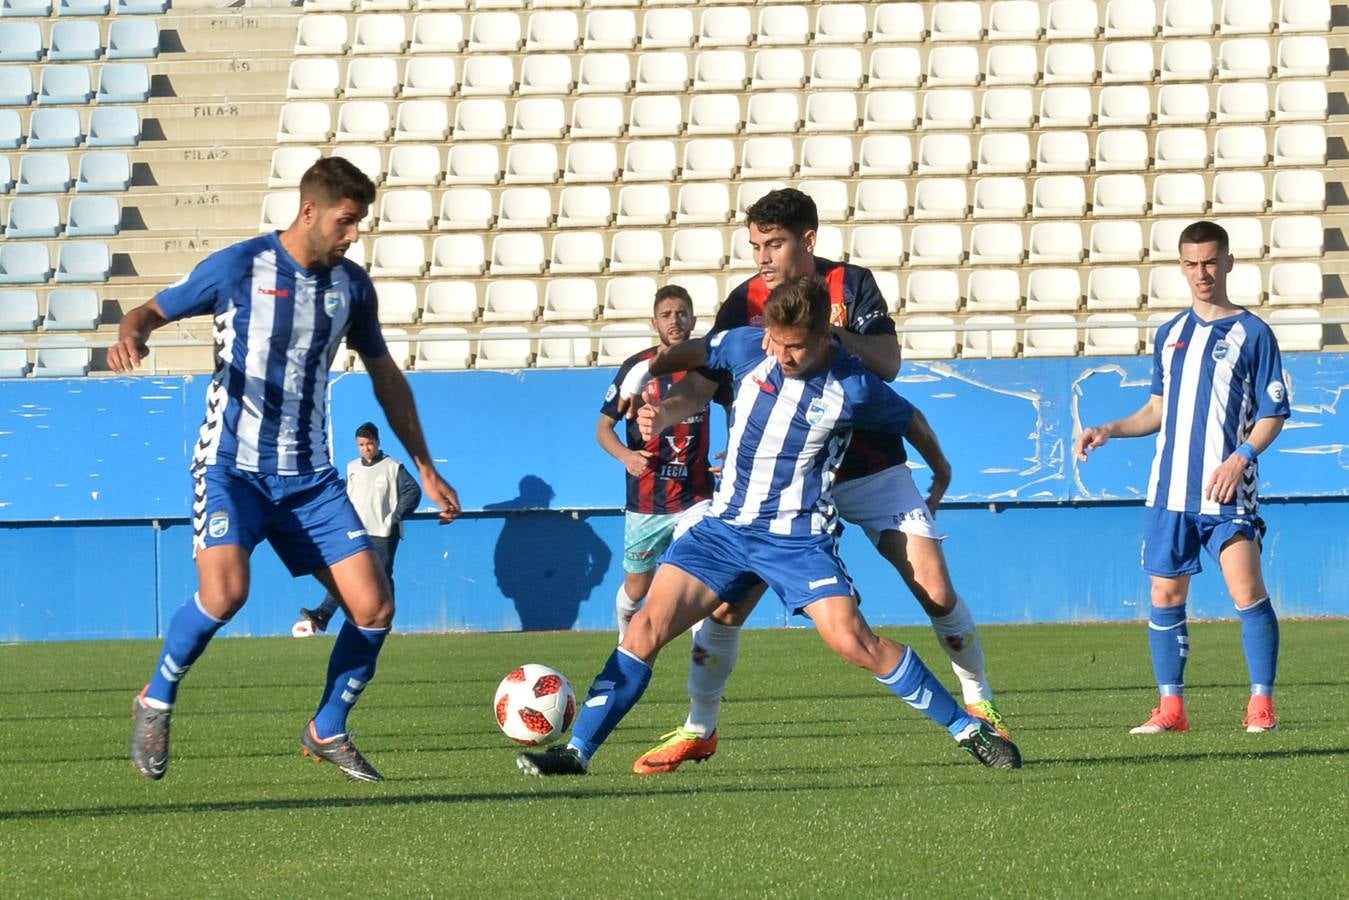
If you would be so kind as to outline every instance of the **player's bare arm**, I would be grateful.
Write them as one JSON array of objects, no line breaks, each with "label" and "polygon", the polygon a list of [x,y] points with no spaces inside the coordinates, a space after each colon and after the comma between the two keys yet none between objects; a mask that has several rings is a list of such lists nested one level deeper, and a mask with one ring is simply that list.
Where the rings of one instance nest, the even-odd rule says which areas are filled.
[{"label": "player's bare arm", "polygon": [[649,361],[649,376],[655,377],[693,370],[706,364],[707,358],[706,343],[702,340],[689,340],[661,350]]},{"label": "player's bare arm", "polygon": [[601,413],[596,428],[596,440],[605,452],[623,464],[627,472],[634,478],[641,477],[650,467],[650,462],[657,454],[644,450],[631,450],[620,440],[615,432],[614,427],[618,420]]},{"label": "player's bare arm", "polygon": [[113,372],[128,373],[137,368],[148,352],[146,341],[151,333],[169,322],[154,299],[134,309],[124,317],[119,326],[117,343],[109,348],[107,359],[109,367]]},{"label": "player's bare arm", "polygon": [[1093,451],[1104,445],[1109,439],[1119,437],[1138,437],[1156,433],[1162,425],[1162,397],[1153,394],[1147,403],[1131,415],[1104,425],[1085,428],[1077,437],[1075,441],[1074,451],[1078,460],[1086,462],[1088,451]]},{"label": "player's bare arm", "polygon": [[424,493],[440,510],[440,522],[447,524],[456,518],[461,509],[456,490],[437,472],[428,450],[411,389],[404,375],[388,353],[378,357],[361,357],[371,377],[374,393],[390,425],[418,469]]},{"label": "player's bare arm", "polygon": [[1246,451],[1238,450],[1233,452],[1214,472],[1205,491],[1205,497],[1221,504],[1232,503],[1246,470],[1258,455],[1270,446],[1280,433],[1286,420],[1280,416],[1271,416],[1256,421],[1245,443],[1250,449]]},{"label": "player's bare arm", "polygon": [[935,518],[940,502],[950,484],[952,472],[949,461],[942,450],[936,435],[921,411],[915,408],[913,412],[904,436],[931,469],[932,473],[932,482],[925,502]]},{"label": "player's bare arm", "polygon": [[898,374],[901,363],[900,343],[894,334],[873,334],[867,335],[857,334],[836,326],[831,331],[853,355],[857,356],[868,370],[887,382],[892,381]]}]

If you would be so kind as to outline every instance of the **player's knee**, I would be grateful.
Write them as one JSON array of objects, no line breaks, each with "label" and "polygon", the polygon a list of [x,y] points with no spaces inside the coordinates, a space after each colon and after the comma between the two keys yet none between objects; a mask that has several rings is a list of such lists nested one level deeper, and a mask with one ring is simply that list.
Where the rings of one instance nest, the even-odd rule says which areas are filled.
[{"label": "player's knee", "polygon": [[750,610],[743,610],[731,604],[724,603],[711,613],[710,618],[719,624],[731,627],[738,627],[743,625],[747,618]]},{"label": "player's knee", "polygon": [[649,664],[653,664],[661,649],[669,640],[653,624],[643,609],[631,621],[620,645],[621,648]]},{"label": "player's knee", "polygon": [[1162,607],[1169,607],[1178,606],[1184,603],[1186,599],[1186,590],[1172,583],[1154,581],[1151,590],[1151,602],[1153,606]]}]

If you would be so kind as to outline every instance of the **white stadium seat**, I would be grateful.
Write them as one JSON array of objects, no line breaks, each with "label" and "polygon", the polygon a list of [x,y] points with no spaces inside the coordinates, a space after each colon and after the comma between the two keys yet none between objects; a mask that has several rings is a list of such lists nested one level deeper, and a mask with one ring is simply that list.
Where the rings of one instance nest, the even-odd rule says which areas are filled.
[{"label": "white stadium seat", "polygon": [[[732,94],[695,94],[690,98],[687,127],[689,134],[710,134],[733,135],[747,129],[746,118],[742,115],[739,97]],[[750,100],[751,107],[756,99],[780,98],[787,97],[795,107],[798,101],[795,97],[779,94],[753,95]],[[672,125],[676,130],[668,133],[677,134],[683,126],[682,115]],[[799,112],[794,118],[791,130],[795,130]],[[638,100],[659,99],[643,97]]]},{"label": "white stadium seat", "polygon": [[1091,263],[1106,262],[1133,262],[1141,260],[1144,255],[1143,237],[1141,227],[1137,222],[1112,222],[1095,222],[1091,228],[1089,250],[1089,259]]},{"label": "white stadium seat", "polygon": [[931,313],[954,312],[958,310],[960,299],[959,281],[956,272],[948,270],[924,270],[910,273],[907,279],[905,293],[905,313]]},{"label": "white stadium seat", "polygon": [[1212,210],[1214,214],[1249,213],[1264,213],[1266,201],[1265,181],[1263,174],[1257,171],[1217,172],[1212,179]]},{"label": "white stadium seat", "polygon": [[1260,306],[1263,299],[1263,284],[1259,265],[1251,263],[1239,263],[1234,265],[1227,278],[1227,290],[1229,298],[1236,305],[1246,307]]},{"label": "white stadium seat", "polygon": [[898,268],[903,256],[903,236],[899,225],[867,224],[855,227],[852,231],[848,251],[849,264],[872,268]]},{"label": "white stadium seat", "polygon": [[744,222],[746,217],[746,210],[765,195],[773,191],[788,187],[784,182],[776,181],[754,181],[752,182],[741,182],[737,187],[735,218],[737,222]]},{"label": "white stadium seat", "polygon": [[[652,342],[650,337],[644,335],[636,337],[604,336],[599,339],[599,348],[596,358],[596,365],[605,366],[617,366],[634,354],[650,347]],[[622,323],[618,324],[606,325],[601,328],[601,332],[632,332],[635,323]],[[645,314],[650,316],[650,303]]]},{"label": "white stadium seat", "polygon": [[[1073,86],[1046,87],[1040,94],[1039,123],[1041,128],[1079,128],[1092,125],[1091,94],[1089,88]],[[1102,98],[1112,89],[1108,88],[1102,91]]]},{"label": "white stadium seat", "polygon": [[416,322],[418,311],[417,291],[416,285],[410,282],[381,281],[372,283],[379,299],[378,319],[381,325],[412,324]]},{"label": "white stadium seat", "polygon": [[1275,120],[1281,122],[1309,120],[1316,121],[1325,121],[1328,115],[1328,94],[1325,82],[1319,81],[1286,81],[1278,84],[1275,91],[1274,114]]},{"label": "white stadium seat", "polygon": [[[1078,131],[1044,133],[1039,136],[1036,147],[1036,171],[1041,172],[1066,172],[1087,171],[1091,162],[1087,134]],[[1104,139],[1110,132],[1102,132],[1099,139]],[[1146,158],[1146,144],[1144,144],[1144,158]]]},{"label": "white stadium seat", "polygon": [[379,13],[357,16],[351,48],[352,54],[395,55],[403,53],[407,47],[407,38],[405,21],[401,15],[394,13]]},{"label": "white stadium seat", "polygon": [[807,98],[804,128],[806,132],[856,132],[859,122],[856,96],[850,91],[817,91],[809,94]]},{"label": "white stadium seat", "polygon": [[1270,238],[1269,255],[1273,258],[1320,256],[1324,253],[1323,225],[1321,218],[1316,216],[1287,216],[1274,219],[1270,227]]},{"label": "white stadium seat", "polygon": [[1329,76],[1331,71],[1329,43],[1324,36],[1300,36],[1285,38],[1278,43],[1277,74],[1279,78],[1310,77],[1324,78]]},{"label": "white stadium seat", "polygon": [[1102,52],[1101,63],[1101,82],[1108,84],[1150,82],[1154,79],[1156,72],[1154,50],[1152,44],[1146,41],[1123,41],[1106,44]]},{"label": "white stadium seat", "polygon": [[900,180],[869,178],[859,182],[857,186],[853,219],[860,221],[878,220],[882,221],[901,220],[908,217],[908,195],[906,182]]},{"label": "white stadium seat", "polygon": [[297,55],[344,55],[349,47],[349,34],[346,16],[338,15],[308,14],[300,17],[297,26],[297,34],[293,52]]},{"label": "white stadium seat", "polygon": [[[418,340],[414,365],[415,370],[452,370],[468,368],[472,359],[471,342],[466,339],[461,340]],[[423,336],[442,335],[467,335],[467,329],[453,327],[425,328],[419,333]]]},{"label": "white stadium seat", "polygon": [[1330,30],[1332,22],[1330,0],[1283,0],[1279,3],[1278,30],[1281,34],[1301,32],[1326,32]]},{"label": "white stadium seat", "polygon": [[516,230],[523,229],[536,230],[549,228],[552,222],[551,192],[546,188],[534,187],[505,189],[499,196],[498,228],[504,230]]},{"label": "white stadium seat", "polygon": [[669,189],[665,184],[640,185],[626,185],[621,188],[618,195],[616,224],[620,226],[649,225],[666,225],[671,221],[672,210]]},{"label": "white stadium seat", "polygon": [[1055,175],[1040,178],[1035,181],[1032,198],[1032,217],[1037,218],[1080,217],[1085,215],[1087,204],[1085,182],[1081,177],[1069,175]]},{"label": "white stadium seat", "polygon": [[982,15],[980,4],[971,0],[949,0],[932,6],[931,17],[930,39],[935,42],[946,41],[977,41],[983,36]]},{"label": "white stadium seat", "polygon": [[1099,327],[1111,325],[1119,326],[1138,322],[1133,315],[1126,313],[1098,313],[1087,316],[1087,324],[1099,326],[1086,328],[1083,352],[1086,356],[1131,355],[1138,353],[1140,331],[1139,327]]},{"label": "white stadium seat", "polygon": [[[806,72],[804,56],[798,49],[775,48],[757,52],[754,56],[751,84],[751,90],[788,89],[798,89],[804,86],[806,79]],[[733,51],[711,51],[715,52],[735,52]]]},{"label": "white stadium seat", "polygon": [[1108,39],[1127,37],[1153,37],[1157,31],[1157,11],[1155,3],[1150,0],[1109,0],[1105,12],[1103,36]]},{"label": "white stadium seat", "polygon": [[1320,314],[1317,310],[1303,309],[1278,309],[1269,311],[1268,321],[1283,352],[1298,351],[1319,351],[1323,344],[1323,327],[1318,320]]},{"label": "white stadium seat", "polygon": [[339,67],[336,59],[303,57],[295,59],[290,65],[286,95],[287,99],[324,98],[335,98],[340,90]]},{"label": "white stadium seat", "polygon": [[647,276],[624,276],[611,279],[606,285],[604,304],[602,315],[605,320],[647,319],[651,317],[657,285],[654,279]]},{"label": "white stadium seat", "polygon": [[522,38],[520,16],[511,12],[481,12],[474,15],[470,21],[467,50],[471,53],[511,53],[519,51],[522,45]]},{"label": "white stadium seat", "polygon": [[281,143],[300,143],[307,144],[326,143],[332,136],[331,111],[326,103],[315,101],[286,102],[281,109],[276,140]]},{"label": "white stadium seat", "polygon": [[570,137],[576,139],[618,137],[624,129],[623,104],[618,97],[584,97],[576,100],[572,106],[570,132]]},{"label": "white stadium seat", "polygon": [[976,218],[1023,218],[1027,211],[1027,201],[1025,180],[1021,178],[1005,177],[987,177],[978,179],[975,185],[972,215]]},{"label": "white stadium seat", "polygon": [[744,140],[741,150],[741,164],[740,173],[742,178],[788,178],[794,176],[796,168],[794,148],[791,139],[783,137],[756,137]]},{"label": "white stadium seat", "polygon": [[987,39],[991,41],[1037,40],[1041,35],[1040,14],[1040,4],[1031,0],[996,0],[989,6]]},{"label": "white stadium seat", "polygon": [[583,334],[590,329],[588,325],[548,325],[541,327],[535,366],[539,368],[585,366],[589,365],[593,354],[593,342],[588,336],[573,337],[568,335]]},{"label": "white stadium seat", "polygon": [[831,179],[801,181],[796,187],[815,201],[819,219],[826,222],[842,221],[846,220],[850,205],[847,184]]},{"label": "white stadium seat", "polygon": [[1188,308],[1192,302],[1192,295],[1184,274],[1178,266],[1171,265],[1153,268],[1149,271],[1147,305],[1149,309],[1166,309],[1171,310]]},{"label": "white stadium seat", "polygon": [[1049,5],[1045,20],[1045,38],[1050,41],[1095,38],[1100,33],[1097,3],[1092,0],[1054,0]]},{"label": "white stadium seat", "polygon": [[914,88],[920,84],[922,77],[922,68],[918,50],[913,47],[890,47],[880,46],[872,50],[868,67],[868,83],[873,88]]},{"label": "white stadium seat", "polygon": [[507,149],[504,177],[503,181],[508,184],[551,184],[557,181],[560,173],[557,149],[556,145],[547,144],[519,143],[510,145]]},{"label": "white stadium seat", "polygon": [[980,174],[1023,174],[1030,171],[1031,159],[1029,137],[1024,133],[997,133],[981,135],[977,152],[976,171]]},{"label": "white stadium seat", "polygon": [[801,161],[799,169],[800,176],[804,178],[817,177],[847,177],[853,174],[854,167],[852,141],[850,137],[839,135],[815,135],[806,138],[801,144]]},{"label": "white stadium seat", "polygon": [[1223,34],[1266,34],[1273,30],[1274,25],[1271,0],[1222,0],[1219,22],[1219,32]]},{"label": "white stadium seat", "polygon": [[1149,235],[1148,257],[1152,262],[1165,261],[1174,261],[1179,259],[1178,242],[1180,233],[1190,222],[1178,219],[1163,219],[1152,222]]},{"label": "white stadium seat", "polygon": [[609,187],[600,185],[588,186],[569,186],[563,189],[559,196],[556,223],[557,228],[601,228],[609,226],[613,221]]},{"label": "white stadium seat", "polygon": [[526,31],[525,52],[530,53],[553,51],[573,51],[578,48],[580,41],[577,19],[574,13],[567,11],[542,11],[532,13],[529,17]]},{"label": "white stadium seat", "polygon": [[698,138],[687,142],[684,147],[682,178],[687,181],[702,180],[728,181],[733,178],[736,166],[735,159],[735,145],[731,140],[718,138]]},{"label": "white stadium seat", "polygon": [[1166,0],[1162,14],[1162,37],[1170,37],[1196,35],[1207,36],[1214,32],[1213,6],[1209,3],[1196,3],[1191,0]]},{"label": "white stadium seat", "polygon": [[763,6],[760,12],[756,40],[758,46],[785,45],[801,45],[806,43],[810,34],[808,12],[805,6]]},{"label": "white stadium seat", "polygon": [[511,58],[503,55],[468,56],[464,61],[459,88],[460,95],[471,96],[507,96],[514,93],[516,87],[515,68]]},{"label": "white stadium seat", "polygon": [[418,188],[384,191],[380,198],[379,231],[422,231],[430,229],[435,218],[432,198],[429,191]]},{"label": "white stadium seat", "polygon": [[733,212],[730,201],[729,189],[725,183],[707,183],[703,184],[686,184],[680,187],[678,195],[676,215],[676,224],[682,225],[703,224],[724,224],[731,219]]},{"label": "white stadium seat", "polygon": [[1142,291],[1140,274],[1137,269],[1130,267],[1104,267],[1091,270],[1088,276],[1086,306],[1087,310],[1100,309],[1138,309],[1141,303]]},{"label": "white stadium seat", "polygon": [[928,223],[914,226],[910,232],[908,264],[912,266],[954,266],[960,264],[964,255],[960,225]]},{"label": "white stadium seat", "polygon": [[918,181],[914,191],[914,204],[913,215],[915,219],[965,219],[969,205],[968,189],[964,178],[952,178],[936,179],[930,178]]},{"label": "white stadium seat", "polygon": [[588,53],[581,57],[580,72],[576,88],[578,93],[605,93],[622,94],[628,92],[632,86],[631,66],[628,55],[623,53]]},{"label": "white stadium seat", "polygon": [[458,89],[458,78],[456,74],[454,60],[448,57],[434,56],[408,58],[405,69],[402,97],[447,97],[455,94]]},{"label": "white stadium seat", "polygon": [[1271,53],[1268,40],[1260,38],[1244,38],[1223,41],[1218,51],[1217,75],[1220,80],[1248,78],[1267,78],[1271,73]]},{"label": "white stadium seat", "polygon": [[[975,119],[974,92],[964,89],[929,90],[923,97],[921,129],[973,129]],[[963,0],[953,0],[953,2],[963,2]]]},{"label": "white stadium seat", "polygon": [[1113,85],[1102,88],[1098,97],[1097,125],[1102,128],[1118,128],[1128,126],[1144,126],[1150,124],[1152,120],[1151,98],[1147,87],[1140,85]]},{"label": "white stadium seat", "polygon": [[1159,88],[1157,96],[1156,123],[1161,126],[1194,124],[1199,125],[1206,124],[1211,117],[1208,86],[1201,84],[1168,84]]},{"label": "white stadium seat", "polygon": [[[1039,79],[1040,67],[1035,47],[1029,44],[1010,44],[990,47],[986,56],[984,70],[985,83],[991,86],[1008,85],[1032,85]],[[1046,52],[1046,70],[1051,69],[1049,50],[1055,49],[1052,45]],[[1063,48],[1072,47],[1077,45],[1056,45]],[[1092,52],[1088,46],[1088,53]]]},{"label": "white stadium seat", "polygon": [[[745,123],[745,132],[754,134],[765,133],[794,133],[800,128],[801,120],[800,99],[798,93],[785,91],[754,94],[749,98]],[[730,95],[709,95],[694,99],[709,99],[713,97],[728,97],[734,100]]]},{"label": "white stadium seat", "polygon": [[1268,160],[1265,129],[1260,126],[1229,126],[1218,129],[1214,139],[1213,165],[1218,168],[1231,167],[1256,167],[1265,165]]},{"label": "white stadium seat", "polygon": [[463,280],[443,280],[428,283],[425,292],[422,319],[423,323],[443,322],[471,322],[476,319],[479,308],[476,286],[472,282]]},{"label": "white stadium seat", "polygon": [[[1204,130],[1199,128],[1170,128],[1158,130],[1154,150],[1154,167],[1160,170],[1205,168],[1209,157],[1207,136]],[[1231,129],[1219,129],[1220,134]]]},{"label": "white stadium seat", "polygon": [[814,52],[812,59],[809,83],[811,88],[819,89],[838,88],[853,90],[862,86],[864,68],[860,51],[853,48],[824,48]]},{"label": "white stadium seat", "polygon": [[[901,355],[909,359],[947,359],[955,357],[957,348],[956,333],[954,329],[928,331],[904,330],[901,336]],[[936,315],[914,315],[904,319],[904,329],[915,326],[925,328],[936,326],[949,326],[955,324],[950,317]]]},{"label": "white stadium seat", "polygon": [[372,249],[369,269],[371,277],[420,277],[426,269],[425,248],[421,237],[414,235],[384,235],[376,238]]},{"label": "white stadium seat", "polygon": [[1177,40],[1164,42],[1161,54],[1160,75],[1161,81],[1209,80],[1213,78],[1215,69],[1212,48],[1207,40]]},{"label": "white stadium seat", "polygon": [[339,108],[335,140],[339,142],[382,142],[389,139],[391,132],[390,114],[388,104],[378,100],[355,100],[342,103]]},{"label": "white stadium seat", "polygon": [[724,47],[747,47],[754,33],[752,29],[749,9],[745,7],[710,7],[704,9],[700,22],[697,43],[701,48]]},{"label": "white stadium seat", "polygon": [[724,240],[721,231],[715,228],[685,228],[674,232],[671,242],[669,265],[670,270],[692,270],[721,269],[726,260]]},{"label": "white stadium seat", "polygon": [[279,147],[273,151],[267,187],[271,188],[282,187],[298,187],[300,179],[306,170],[321,157],[321,150],[313,147]]},{"label": "white stadium seat", "polygon": [[1312,262],[1297,262],[1295,263],[1277,263],[1270,267],[1268,279],[1268,301],[1272,305],[1322,304],[1324,294],[1322,273],[1319,264]]},{"label": "white stadium seat", "polygon": [[402,85],[399,73],[398,60],[386,57],[352,59],[348,64],[345,85],[343,89],[344,96],[350,98],[362,97],[385,98],[394,98],[400,93]]},{"label": "white stadium seat", "polygon": [[451,188],[442,194],[437,228],[443,230],[486,230],[491,227],[495,219],[490,191],[483,188]]},{"label": "white stadium seat", "polygon": [[[868,33],[866,8],[860,4],[849,3],[821,5],[817,7],[814,44],[864,44]],[[703,29],[707,28],[707,17],[713,10],[709,10],[704,15]]]},{"label": "white stadium seat", "polygon": [[1029,242],[1029,262],[1033,264],[1054,263],[1079,263],[1084,255],[1084,248],[1081,227],[1077,222],[1038,222],[1031,226]]},{"label": "white stadium seat", "polygon": [[1326,188],[1325,177],[1322,172],[1313,170],[1290,170],[1276,173],[1273,180],[1273,188],[1271,196],[1271,209],[1275,212],[1324,211],[1326,207]]},{"label": "white stadium seat", "polygon": [[1082,288],[1080,275],[1076,270],[1061,268],[1038,268],[1031,271],[1027,284],[1026,307],[1028,311],[1075,311],[1081,308],[1082,301]]},{"label": "white stadium seat", "polygon": [[586,51],[609,50],[631,50],[637,45],[637,29],[635,15],[630,10],[610,9],[592,9],[586,16],[582,45]]},{"label": "white stadium seat", "polygon": [[1222,84],[1218,89],[1216,98],[1215,121],[1223,124],[1235,122],[1266,122],[1271,114],[1268,89],[1265,84],[1250,82]]},{"label": "white stadium seat", "polygon": [[915,3],[883,3],[876,5],[874,11],[872,37],[873,43],[914,43],[922,41],[927,32],[922,5]]},{"label": "white stadium seat", "polygon": [[[475,368],[488,369],[520,369],[528,367],[532,359],[528,329],[523,326],[494,326],[482,329],[477,342],[477,354],[473,364]],[[502,336],[497,339],[480,339],[488,336]]]},{"label": "white stadium seat", "polygon": [[462,16],[452,13],[424,13],[416,16],[413,21],[409,51],[413,54],[434,53],[458,53],[463,50],[465,43]]},{"label": "white stadium seat", "polygon": [[678,136],[683,129],[684,117],[679,97],[674,94],[662,94],[633,97],[629,112],[629,135],[636,137],[661,136]]},{"label": "white stadium seat", "polygon": [[916,127],[917,115],[914,95],[910,92],[900,91],[874,91],[868,94],[865,101],[862,131],[908,131]]},{"label": "white stadium seat", "polygon": [[566,94],[571,92],[575,83],[571,58],[567,55],[557,54],[525,56],[521,64],[518,91],[519,95],[558,94]]},{"label": "white stadium seat", "polygon": [[750,81],[745,54],[738,50],[709,50],[698,53],[694,66],[693,91],[742,91]]},{"label": "white stadium seat", "polygon": [[1020,225],[1013,223],[980,223],[971,228],[969,242],[969,265],[1016,265],[1022,262],[1024,254],[1024,244]]},{"label": "white stadium seat", "polygon": [[[858,174],[863,177],[905,175],[913,170],[913,157],[911,143],[906,135],[870,135],[863,138],[858,151]],[[964,171],[968,171],[968,164]]]},{"label": "white stadium seat", "polygon": [[961,354],[962,358],[1007,358],[1016,356],[1017,343],[1015,330],[1011,327],[1015,321],[1012,316],[995,315],[974,315],[967,318],[966,325],[989,325],[1006,326],[996,330],[980,331],[965,331],[962,337]]},{"label": "white stadium seat", "polygon": [[717,308],[722,298],[718,277],[710,274],[692,274],[686,273],[671,277],[668,283],[684,287],[688,292],[693,302],[694,318],[709,319],[715,316]]},{"label": "white stadium seat", "polygon": [[429,273],[433,278],[443,276],[455,275],[478,276],[486,271],[487,264],[485,246],[480,234],[453,234],[438,236],[433,243],[431,263]]},{"label": "white stadium seat", "polygon": [[981,72],[978,50],[972,46],[935,46],[928,52],[926,81],[929,87],[962,86],[975,86],[980,82]]},{"label": "white stadium seat", "polygon": [[566,115],[564,103],[558,98],[526,98],[517,102],[514,108],[510,133],[512,139],[561,139],[566,131]]},{"label": "white stadium seat", "polygon": [[1092,212],[1093,216],[1125,216],[1140,217],[1145,214],[1147,203],[1146,185],[1142,175],[1132,174],[1114,174],[1097,177],[1093,191]]},{"label": "white stadium seat", "polygon": [[1049,325],[1061,325],[1067,327],[1051,328],[1027,328],[1024,333],[1023,356],[1028,357],[1076,356],[1079,344],[1078,332],[1072,326],[1077,319],[1070,315],[1049,313],[1029,316],[1025,321],[1026,325],[1044,326]]},{"label": "white stadium seat", "polygon": [[652,139],[632,142],[626,146],[622,174],[622,180],[626,182],[643,181],[672,181],[677,170],[675,145],[671,140]]},{"label": "white stadium seat", "polygon": [[966,308],[972,312],[1000,312],[1017,310],[1021,304],[1020,280],[1016,271],[1009,269],[978,269],[970,272],[966,288]]},{"label": "white stadium seat", "polygon": [[384,170],[380,148],[373,146],[346,145],[334,149],[332,155],[344,157],[359,169],[377,185],[384,181]]},{"label": "white stadium seat", "polygon": [[638,231],[623,231],[614,235],[611,245],[610,260],[610,270],[616,272],[628,272],[659,271],[664,270],[666,259],[662,235],[658,231],[640,230]]},{"label": "white stadium seat", "polygon": [[643,52],[638,57],[636,73],[635,90],[639,92],[680,94],[687,90],[690,84],[690,79],[687,55],[677,51]]},{"label": "white stadium seat", "polygon": [[1327,158],[1327,141],[1325,125],[1282,125],[1275,129],[1273,161],[1274,166],[1325,166]]},{"label": "white stadium seat", "polygon": [[1050,44],[1045,50],[1044,63],[1044,83],[1049,84],[1090,84],[1095,82],[1097,74],[1095,49],[1089,44],[1083,43]]},{"label": "white stadium seat", "polygon": [[575,183],[596,182],[613,183],[618,177],[617,146],[611,142],[573,142],[566,145],[567,151],[563,173],[563,182],[570,184]]},{"label": "white stadium seat", "polygon": [[399,104],[395,120],[393,137],[395,142],[418,141],[443,142],[449,134],[450,124],[447,104],[443,100],[423,99],[405,101]]},{"label": "white stadium seat", "polygon": [[463,100],[456,106],[452,135],[453,141],[465,141],[480,140],[499,141],[504,139],[508,128],[507,106],[503,100],[492,98]]},{"label": "white stadium seat", "polygon": [[588,231],[560,232],[553,238],[549,266],[549,272],[556,274],[598,274],[603,271],[606,263],[603,237],[600,232]]},{"label": "white stadium seat", "polygon": [[969,137],[963,134],[939,134],[937,135],[925,135],[920,142],[918,158],[918,171],[919,175],[938,174],[967,174],[972,167]]},{"label": "white stadium seat", "polygon": [[1152,204],[1154,215],[1198,215],[1204,213],[1207,207],[1206,189],[1204,175],[1197,173],[1163,173],[1156,176],[1153,183]]},{"label": "white stadium seat", "polygon": [[543,273],[546,259],[542,237],[537,234],[498,234],[492,242],[489,272],[493,275],[534,275]]}]

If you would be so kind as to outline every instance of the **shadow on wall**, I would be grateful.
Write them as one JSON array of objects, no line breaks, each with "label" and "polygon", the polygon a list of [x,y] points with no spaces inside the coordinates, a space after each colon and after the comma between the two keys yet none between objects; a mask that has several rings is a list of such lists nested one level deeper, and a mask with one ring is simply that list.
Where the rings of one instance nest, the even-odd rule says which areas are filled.
[{"label": "shadow on wall", "polygon": [[541,477],[527,475],[520,480],[518,497],[485,506],[486,511],[505,511],[505,519],[494,550],[494,570],[500,592],[513,601],[524,631],[570,630],[578,622],[580,605],[605,578],[612,558],[611,551],[584,519],[574,512],[551,511],[550,504],[556,493]]}]

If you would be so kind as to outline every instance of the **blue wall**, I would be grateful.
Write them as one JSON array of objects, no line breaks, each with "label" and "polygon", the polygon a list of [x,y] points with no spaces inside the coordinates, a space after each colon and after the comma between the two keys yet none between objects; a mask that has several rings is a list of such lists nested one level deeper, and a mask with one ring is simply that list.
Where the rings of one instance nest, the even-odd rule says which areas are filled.
[{"label": "blue wall", "polygon": [[[1137,568],[1141,507],[1152,450],[1152,440],[1115,441],[1083,465],[1069,458],[1076,423],[1096,423],[1137,409],[1147,398],[1149,359],[1132,358],[909,362],[895,386],[929,414],[957,471],[941,522],[951,536],[946,548],[958,586],[984,622],[1136,618],[1147,601],[1146,581]],[[493,630],[532,627],[609,628],[620,575],[622,474],[592,440],[598,406],[612,369],[410,374],[433,453],[470,512],[450,528],[425,518],[412,522],[398,558],[399,627],[404,630]],[[0,387],[0,641],[153,636],[194,587],[188,522],[187,460],[201,415],[206,378],[139,378],[17,382]],[[1289,354],[1284,361],[1295,417],[1260,466],[1270,532],[1266,544],[1266,574],[1285,614],[1349,614],[1344,590],[1349,574],[1349,426],[1337,407],[1349,384],[1349,360],[1337,354]],[[284,634],[301,604],[311,604],[321,592],[311,580],[292,581],[267,547],[254,556],[253,600],[228,628],[228,634]],[[922,618],[891,572],[854,528],[844,538],[844,553],[861,589],[869,618],[880,623],[915,623]],[[382,421],[365,375],[348,374],[333,384],[333,430],[339,463],[355,454],[350,435],[363,419]],[[1193,610],[1200,617],[1230,612],[1219,577],[1206,572],[1195,583]],[[521,499],[520,482],[529,475],[551,487],[552,500]],[[758,624],[782,624],[781,610],[767,601],[756,614]],[[385,449],[403,455],[390,434]]]}]

